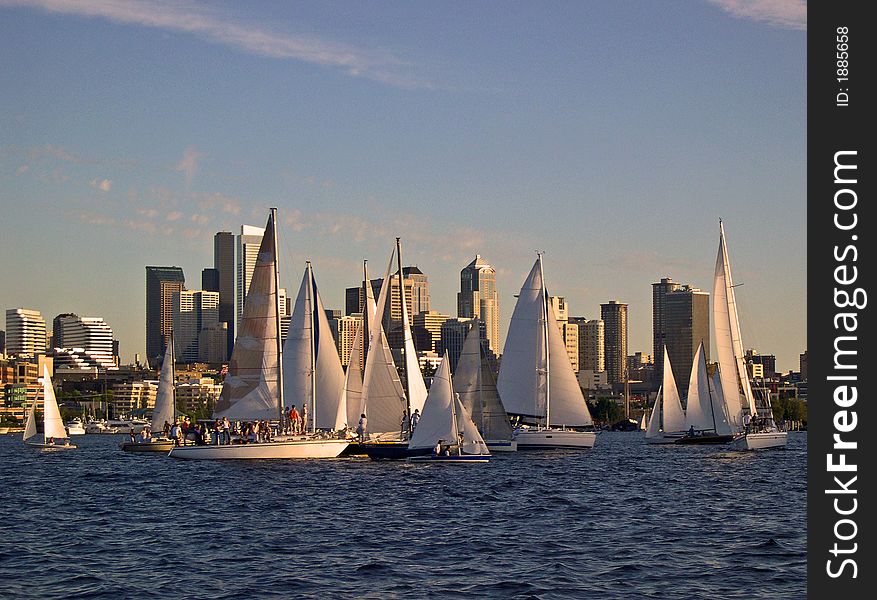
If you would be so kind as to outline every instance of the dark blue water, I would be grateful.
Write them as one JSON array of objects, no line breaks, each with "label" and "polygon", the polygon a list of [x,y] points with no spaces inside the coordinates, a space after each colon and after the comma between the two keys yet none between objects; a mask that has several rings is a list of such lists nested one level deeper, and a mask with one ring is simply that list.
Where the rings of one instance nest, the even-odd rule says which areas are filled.
[{"label": "dark blue water", "polygon": [[509,454],[484,465],[413,465],[352,459],[292,462],[181,462],[158,455],[124,454],[116,448],[123,436],[77,436],[78,451],[44,453],[25,447],[17,435],[0,435],[0,598],[324,598],[330,596],[368,598],[803,598],[806,576],[805,545],[806,436],[791,432],[788,449],[737,454],[720,447],[659,447],[645,445],[640,433],[602,433],[593,451]]}]

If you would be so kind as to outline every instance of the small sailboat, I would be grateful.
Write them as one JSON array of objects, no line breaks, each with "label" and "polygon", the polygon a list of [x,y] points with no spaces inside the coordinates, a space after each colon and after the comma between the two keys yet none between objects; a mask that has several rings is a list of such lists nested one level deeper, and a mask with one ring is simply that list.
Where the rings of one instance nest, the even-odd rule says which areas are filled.
[{"label": "small sailboat", "polygon": [[[227,375],[214,411],[214,418],[226,417],[232,420],[277,420],[282,424],[284,420],[284,397],[282,347],[280,336],[280,318],[277,252],[276,209],[272,208],[261,243]],[[175,447],[170,450],[169,456],[182,459],[282,459],[335,458],[347,448],[349,441],[335,437],[314,436],[279,437],[270,442],[222,445],[196,445]],[[315,352],[310,352],[310,374],[315,372]],[[317,381],[311,377],[312,386]]]},{"label": "small sailboat", "polygon": [[672,443],[685,435],[685,414],[682,407],[669,356],[667,349],[664,346],[664,356],[663,381],[658,393],[646,431],[645,437],[647,442],[651,444],[665,444]]},{"label": "small sailboat", "polygon": [[171,333],[162,363],[156,399],[149,428],[151,433],[150,437],[137,436],[134,441],[123,442],[119,447],[126,452],[168,452],[174,445],[174,441],[164,435],[166,422],[171,427],[176,420],[175,391],[175,362],[173,333]]},{"label": "small sailboat", "polygon": [[593,430],[593,422],[574,372],[544,284],[542,254],[538,252],[538,257],[522,287],[516,303],[504,349],[497,387],[502,402],[510,416],[516,416],[522,424],[514,433],[519,449],[592,448],[598,435]]},{"label": "small sailboat", "polygon": [[36,400],[30,407],[22,439],[30,446],[46,449],[58,450],[75,449],[75,445],[71,444],[63,422],[60,415],[59,407],[57,403],[48,366],[43,364],[43,375],[41,379],[43,395],[44,411],[43,409],[44,430],[42,443],[35,441],[29,441],[37,435],[36,411]]},{"label": "small sailboat", "polygon": [[446,350],[434,378],[425,403],[422,416],[412,435],[408,450],[408,462],[460,463],[482,463],[490,461],[491,454],[479,431],[459,397],[455,394],[450,372],[450,361]]},{"label": "small sailboat", "polygon": [[517,451],[517,444],[508,417],[499,397],[494,376],[490,368],[481,339],[480,329],[477,322],[470,330],[466,336],[453,380],[454,388],[459,397],[491,451]]},{"label": "small sailboat", "polygon": [[721,444],[733,441],[737,435],[728,417],[726,406],[721,390],[716,384],[717,378],[708,376],[704,349],[702,341],[697,349],[690,377],[685,418],[686,432],[684,436],[676,440],[676,444]]},{"label": "small sailboat", "polygon": [[67,422],[66,427],[69,436],[78,435],[84,435],[86,432],[84,423],[80,417],[75,417],[75,418]]},{"label": "small sailboat", "polygon": [[[720,237],[714,276],[713,299],[713,322],[718,358],[721,389],[727,403],[732,424],[742,435],[734,441],[733,448],[744,450],[750,450],[787,446],[787,432],[780,430],[773,418],[769,395],[763,397],[763,406],[758,408],[746,367],[735,294],[723,224],[720,219]],[[748,416],[750,422],[744,426],[744,415]]]}]

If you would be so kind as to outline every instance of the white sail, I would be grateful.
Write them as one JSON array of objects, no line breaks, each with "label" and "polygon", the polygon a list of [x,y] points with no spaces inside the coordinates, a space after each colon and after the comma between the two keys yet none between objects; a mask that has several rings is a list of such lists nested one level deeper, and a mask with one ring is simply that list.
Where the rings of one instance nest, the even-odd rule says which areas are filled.
[{"label": "white sail", "polygon": [[713,298],[713,322],[722,391],[731,421],[738,429],[742,424],[742,411],[744,406],[748,407],[750,414],[755,414],[755,404],[745,365],[745,361],[736,304],[733,280],[730,267],[723,225],[720,220],[720,238],[714,277]]},{"label": "white sail", "polygon": [[42,384],[44,395],[44,434],[45,438],[63,439],[68,437],[64,424],[62,420],[53,387],[48,365],[44,363],[43,370]]},{"label": "white sail", "polygon": [[36,419],[36,400],[34,400],[29,409],[26,423],[23,435],[23,440],[26,440],[38,434]]},{"label": "white sail", "polygon": [[362,387],[363,383],[362,376],[361,353],[364,324],[359,324],[356,328],[354,342],[348,360],[348,365],[344,377],[344,383],[341,402],[339,404],[339,412],[342,408],[346,424],[351,427],[356,424],[363,410],[362,399]]},{"label": "white sail", "polygon": [[284,401],[290,406],[308,404],[309,422],[305,427],[312,428],[315,417],[317,429],[342,429],[347,419],[345,410],[343,417],[339,414],[339,406],[342,396],[345,377],[312,270],[309,264],[304,273],[294,307],[289,330],[283,349]]},{"label": "white sail", "polygon": [[712,405],[712,413],[714,417],[717,435],[730,435],[739,432],[739,429],[732,423],[728,413],[728,409],[723,394],[719,372],[715,372],[709,382],[710,398]]},{"label": "white sail", "polygon": [[369,348],[363,377],[362,400],[364,408],[363,412],[367,415],[369,433],[382,434],[401,431],[401,423],[406,404],[403,390],[381,322],[388,297],[393,256],[392,254],[382,286],[374,316],[369,325]]},{"label": "white sail", "polygon": [[711,400],[710,388],[706,365],[705,355],[702,343],[698,347],[692,368],[689,383],[685,425],[686,430],[693,426],[696,431],[715,430],[715,423],[713,417],[713,406]]},{"label": "white sail", "polygon": [[279,394],[278,377],[279,371],[277,311],[276,258],[274,223],[273,213],[269,219],[263,236],[238,329],[237,336],[222,390],[214,411],[215,417],[227,417],[232,420],[278,419],[279,413]]},{"label": "white sail", "polygon": [[163,431],[165,422],[172,426],[175,420],[175,409],[174,364],[173,333],[167,346],[162,364],[157,393],[150,427],[153,432]]},{"label": "white sail", "polygon": [[680,397],[673,373],[668,352],[665,345],[664,350],[664,360],[663,381],[662,386],[665,391],[662,409],[662,430],[667,433],[684,431],[686,427],[685,413],[683,410]]},{"label": "white sail", "polygon": [[454,395],[450,372],[450,362],[446,351],[436,372],[423,409],[420,421],[414,431],[409,444],[410,449],[432,448],[441,440],[449,444],[458,443],[458,429],[454,417]]},{"label": "white sail", "polygon": [[648,439],[663,437],[662,426],[661,422],[662,418],[663,390],[663,385],[659,390],[652,411],[646,431],[645,437]]},{"label": "white sail", "polygon": [[480,328],[476,325],[470,329],[465,340],[453,379],[454,389],[475,424],[484,437],[489,440],[511,440],[513,432],[506,413],[498,394],[494,377],[484,356],[483,346],[481,342]]},{"label": "white sail", "polygon": [[593,422],[578,381],[573,370],[562,334],[555,318],[553,307],[548,306],[547,315],[548,346],[549,358],[550,426],[591,426]]},{"label": "white sail", "polygon": [[456,431],[463,434],[463,440],[461,446],[461,451],[466,454],[476,454],[489,455],[490,451],[470,415],[459,398],[455,394],[454,403],[454,415],[456,423]]},{"label": "white sail", "polygon": [[416,409],[421,412],[428,392],[421,372],[410,326],[407,304],[404,300],[404,290],[401,290],[402,321],[404,344],[404,354],[407,382],[408,404],[412,413]]}]

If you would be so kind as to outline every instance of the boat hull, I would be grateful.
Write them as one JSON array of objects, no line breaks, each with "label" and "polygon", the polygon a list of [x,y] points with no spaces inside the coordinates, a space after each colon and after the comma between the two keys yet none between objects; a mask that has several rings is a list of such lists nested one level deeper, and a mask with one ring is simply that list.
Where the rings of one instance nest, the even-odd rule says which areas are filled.
[{"label": "boat hull", "polygon": [[121,450],[127,452],[135,452],[139,453],[144,452],[161,452],[166,453],[174,447],[174,442],[171,440],[158,440],[160,441],[138,442],[123,442],[120,446]]},{"label": "boat hull", "polygon": [[709,435],[689,436],[685,435],[677,440],[673,443],[683,445],[712,445],[727,444],[732,442],[738,437],[734,435]]},{"label": "boat hull", "polygon": [[172,447],[168,454],[171,458],[202,460],[219,460],[223,459],[236,460],[267,459],[305,459],[336,458],[346,449],[350,442],[346,440],[339,440],[305,439],[247,444],[186,446]]},{"label": "boat hull", "polygon": [[491,452],[515,452],[518,448],[517,440],[485,440],[485,443]]},{"label": "boat hull", "polygon": [[595,445],[597,434],[593,432],[583,432],[571,430],[543,429],[537,430],[518,431],[515,436],[518,450],[561,449],[589,449]]},{"label": "boat hull", "polygon": [[431,454],[420,456],[409,456],[406,461],[413,463],[457,464],[486,463],[493,457],[489,454],[485,455],[464,454],[460,455],[437,455],[430,453]]},{"label": "boat hull", "polygon": [[29,446],[46,450],[69,450],[76,449],[78,446],[71,444],[53,444],[30,442],[26,442],[28,446]]},{"label": "boat hull", "polygon": [[681,432],[677,433],[664,433],[658,436],[654,437],[645,437],[647,444],[664,445],[674,444],[685,435],[684,433]]},{"label": "boat hull", "polygon": [[734,449],[741,450],[753,450],[773,448],[781,448],[787,446],[787,432],[763,432],[746,434],[734,440],[733,445]]},{"label": "boat hull", "polygon": [[387,460],[403,460],[409,457],[410,453],[407,441],[393,441],[391,442],[367,442],[360,445],[361,449],[372,460],[378,461]]}]

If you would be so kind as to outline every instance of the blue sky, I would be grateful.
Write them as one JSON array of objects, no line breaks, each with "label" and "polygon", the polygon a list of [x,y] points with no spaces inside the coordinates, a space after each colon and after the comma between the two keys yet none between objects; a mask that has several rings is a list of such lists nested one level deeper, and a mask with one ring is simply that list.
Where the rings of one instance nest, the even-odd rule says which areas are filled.
[{"label": "blue sky", "polygon": [[573,314],[598,318],[600,303],[615,299],[630,304],[630,350],[651,352],[651,283],[665,276],[711,290],[720,216],[724,220],[738,289],[744,345],[777,355],[779,368],[793,369],[806,344],[805,80],[806,8],[795,0],[687,0],[671,2],[163,2],[151,0],[0,0],[0,282],[0,307],[39,308],[48,319],[61,312],[104,316],[117,333],[126,361],[145,347],[145,265],[180,265],[191,289],[200,287],[200,269],[212,265],[212,233],[264,224],[270,205],[281,210],[282,285],[295,290],[305,258],[312,260],[326,306],[343,308],[343,289],[356,283],[361,258],[383,269],[396,235],[402,236],[404,261],[418,264],[430,277],[433,308],[454,314],[460,270],[478,251],[497,268],[504,329],[536,249],[543,250],[550,293],[567,296]]}]

